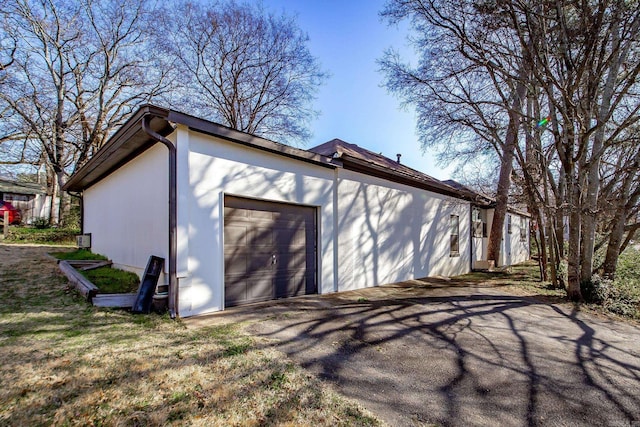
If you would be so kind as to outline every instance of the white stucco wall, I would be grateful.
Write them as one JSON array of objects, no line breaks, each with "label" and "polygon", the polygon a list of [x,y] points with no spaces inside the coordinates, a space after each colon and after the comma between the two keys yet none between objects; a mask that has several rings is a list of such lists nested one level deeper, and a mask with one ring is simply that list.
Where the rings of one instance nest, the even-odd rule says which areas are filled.
[{"label": "white stucco wall", "polygon": [[[512,213],[508,213],[507,215],[511,215],[512,227],[511,235],[507,233],[507,220],[505,220],[504,239],[504,249],[505,259],[504,263],[510,265],[521,263],[529,259],[529,219],[520,215]],[[520,234],[521,229],[524,229],[527,238],[522,242]]]},{"label": "white stucco wall", "polygon": [[[524,262],[530,258],[529,243],[529,218],[508,211],[505,217],[503,228],[503,236],[501,244],[498,266],[512,265]],[[487,209],[487,226],[488,236],[490,236],[495,209]],[[487,253],[488,238],[484,238],[482,244],[482,251],[484,258],[481,259],[486,259]],[[526,237],[525,241],[521,241],[520,230],[523,225],[526,232]],[[512,226],[511,234],[508,233],[508,216],[511,216]],[[481,239],[474,238],[478,243]],[[474,251],[479,252],[478,248],[474,248]],[[525,223],[520,223],[522,219]]]},{"label": "white stucco wall", "polygon": [[[224,306],[224,196],[228,195],[313,206],[318,210],[318,293],[350,290],[428,276],[465,274],[471,267],[471,208],[468,202],[347,170],[327,168],[244,146],[192,131],[181,125],[169,138],[176,140],[178,164],[177,272],[179,287],[179,312],[182,317],[222,310]],[[92,233],[93,251],[109,256],[119,266],[142,274],[150,254],[168,258],[168,155],[165,146],[156,145],[85,191],[85,232]],[[520,217],[513,214],[512,234],[505,233],[502,254],[508,249],[512,263],[528,260],[528,242],[520,242]],[[450,255],[450,214],[459,216],[459,255]],[[487,217],[489,233],[493,215],[490,209]]]},{"label": "white stucco wall", "polygon": [[486,268],[485,263],[476,264],[476,261],[486,261],[488,257],[488,238],[482,237],[473,237],[473,268]]},{"label": "white stucco wall", "polygon": [[168,252],[168,151],[163,145],[157,144],[96,184],[84,191],[84,232],[92,235],[92,251],[109,256],[117,266],[142,275],[150,255],[165,257],[165,272],[167,264]]},{"label": "white stucco wall", "polygon": [[[337,232],[338,239],[339,275],[338,289],[342,291],[373,286],[427,276],[442,275],[448,276],[466,273],[470,270],[469,223],[470,208],[467,202],[362,174],[340,169],[338,173],[337,195],[338,199]],[[459,215],[459,256],[450,256],[450,215]]]},{"label": "white stucco wall", "polygon": [[188,248],[183,248],[182,253],[187,253],[188,277],[180,278],[179,309],[182,316],[194,315],[223,309],[224,296],[223,209],[224,194],[230,195],[313,206],[318,208],[318,289],[320,293],[334,292],[334,229],[333,189],[334,170],[239,145],[198,133],[184,131],[179,133],[178,142],[179,151],[189,147],[188,161],[189,165],[188,207],[184,214],[188,216]]}]

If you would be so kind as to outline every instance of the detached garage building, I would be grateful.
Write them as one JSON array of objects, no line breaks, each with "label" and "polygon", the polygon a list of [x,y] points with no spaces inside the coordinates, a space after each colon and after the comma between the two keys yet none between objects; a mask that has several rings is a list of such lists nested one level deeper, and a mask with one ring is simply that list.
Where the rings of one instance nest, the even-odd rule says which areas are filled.
[{"label": "detached garage building", "polygon": [[[454,183],[444,183],[387,158],[337,139],[308,150],[293,148],[171,110],[145,105],[69,180],[64,189],[83,193],[83,233],[91,233],[92,251],[109,256],[118,267],[142,274],[150,254],[166,258],[164,280],[170,288],[169,305],[173,314],[185,317],[221,310],[229,306],[299,295],[343,291],[428,276],[464,274],[479,264],[486,253],[486,238],[491,226],[492,202]],[[513,211],[506,226],[502,265],[528,260],[528,215]]]}]

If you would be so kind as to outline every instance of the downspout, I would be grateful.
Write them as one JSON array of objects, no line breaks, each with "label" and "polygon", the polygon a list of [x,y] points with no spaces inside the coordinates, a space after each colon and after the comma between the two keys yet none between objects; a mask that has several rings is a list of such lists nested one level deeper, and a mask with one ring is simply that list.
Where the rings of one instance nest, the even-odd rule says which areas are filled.
[{"label": "downspout", "polygon": [[178,292],[176,267],[177,265],[177,176],[177,155],[175,145],[169,140],[151,129],[149,125],[152,116],[146,115],[142,121],[142,128],[144,132],[156,141],[161,143],[167,147],[169,151],[169,255],[169,283],[168,306],[171,318],[174,319],[179,315],[178,310]]}]

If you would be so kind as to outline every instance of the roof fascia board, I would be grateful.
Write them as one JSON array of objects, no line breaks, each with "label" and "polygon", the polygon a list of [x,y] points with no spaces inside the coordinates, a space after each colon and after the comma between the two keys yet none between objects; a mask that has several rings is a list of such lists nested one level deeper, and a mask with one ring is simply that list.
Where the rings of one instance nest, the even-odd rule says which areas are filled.
[{"label": "roof fascia board", "polygon": [[[66,191],[80,191],[93,185],[155,144],[150,138],[145,138],[146,142],[139,145],[118,161],[111,163],[113,159],[112,155],[124,146],[123,145],[137,134],[143,134],[141,123],[144,117],[148,115],[166,119],[170,110],[165,109],[151,105],[144,105],[138,109],[138,111],[124,123],[95,155],[77,171],[71,177],[63,187],[62,189]],[[157,130],[160,134],[168,135],[172,130],[168,123],[160,129]],[[96,173],[103,165],[107,165],[103,169],[101,173]]]},{"label": "roof fascia board", "polygon": [[331,158],[313,152],[292,147],[243,132],[202,119],[174,111],[170,111],[168,117],[169,121],[181,124],[187,126],[191,130],[252,148],[254,148],[295,159],[334,169],[337,166],[331,162]]},{"label": "roof fascia board", "polygon": [[442,188],[395,171],[374,165],[368,162],[343,154],[341,157],[344,169],[351,170],[373,176],[413,187],[453,197],[464,200],[468,200],[470,198],[458,192],[453,188],[446,188],[443,184]]},{"label": "roof fascia board", "polygon": [[[173,130],[170,124],[175,123],[184,125],[192,130],[242,145],[298,160],[333,169],[339,166],[332,163],[332,158],[308,151],[291,147],[239,131],[182,113],[150,105],[144,105],[128,120],[117,131],[97,153],[70,178],[62,189],[69,191],[79,191],[96,183],[155,144],[151,138],[147,138],[142,130],[142,120],[149,115],[167,121],[166,126],[155,130],[164,136],[169,135]],[[113,155],[136,135],[140,136],[142,141],[128,153],[117,161],[113,161]]]}]

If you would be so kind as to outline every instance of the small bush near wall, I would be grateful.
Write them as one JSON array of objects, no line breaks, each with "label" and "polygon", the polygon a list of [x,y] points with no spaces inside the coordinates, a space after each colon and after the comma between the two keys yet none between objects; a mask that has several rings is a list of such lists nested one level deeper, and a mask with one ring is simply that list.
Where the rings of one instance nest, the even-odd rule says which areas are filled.
[{"label": "small bush near wall", "polygon": [[640,251],[633,248],[629,248],[619,256],[615,280],[606,280],[597,275],[593,276],[592,280],[581,284],[583,296],[587,302],[600,305],[605,311],[619,315],[632,318],[640,319]]},{"label": "small bush near wall", "polygon": [[44,217],[36,217],[38,218],[34,218],[31,224],[34,228],[39,229],[46,229],[50,227],[50,223],[48,218]]},{"label": "small bush near wall", "polygon": [[40,229],[33,227],[11,227],[9,230],[9,234],[5,240],[8,242],[42,244],[55,244],[76,245],[75,236],[81,232],[77,229],[71,228],[50,228]]}]

